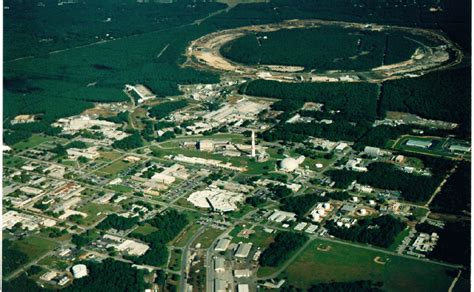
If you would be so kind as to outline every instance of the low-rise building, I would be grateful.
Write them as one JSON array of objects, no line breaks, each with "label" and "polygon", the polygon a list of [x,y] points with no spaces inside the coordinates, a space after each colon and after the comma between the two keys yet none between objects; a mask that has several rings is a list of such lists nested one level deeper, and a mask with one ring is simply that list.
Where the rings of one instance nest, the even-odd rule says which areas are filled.
[{"label": "low-rise building", "polygon": [[250,252],[252,247],[252,243],[243,243],[241,244],[240,244],[235,254],[235,257],[240,258],[247,258]]}]

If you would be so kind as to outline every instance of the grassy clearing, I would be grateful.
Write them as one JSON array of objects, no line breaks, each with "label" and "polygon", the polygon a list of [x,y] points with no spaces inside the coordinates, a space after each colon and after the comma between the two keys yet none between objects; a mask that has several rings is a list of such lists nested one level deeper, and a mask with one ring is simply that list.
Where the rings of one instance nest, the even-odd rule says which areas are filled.
[{"label": "grassy clearing", "polygon": [[83,212],[88,214],[88,216],[87,217],[82,219],[82,223],[87,226],[88,226],[106,217],[108,213],[113,211],[117,211],[118,208],[114,206],[107,204],[88,203],[77,210],[78,211]]},{"label": "grassy clearing", "polygon": [[177,236],[172,245],[176,247],[184,247],[186,244],[201,226],[197,224],[190,224],[181,234]]},{"label": "grassy clearing", "polygon": [[121,185],[109,185],[108,188],[117,192],[126,193],[133,191],[133,188],[127,186]]},{"label": "grassy clearing", "polygon": [[59,244],[55,241],[34,235],[24,239],[14,241],[14,247],[27,255],[30,261],[34,260],[38,258],[57,247]]},{"label": "grassy clearing", "polygon": [[397,248],[402,242],[405,237],[409,235],[410,229],[411,228],[407,227],[395,237],[394,242],[387,248],[391,251],[396,251]]},{"label": "grassy clearing", "polygon": [[194,244],[200,243],[201,244],[201,248],[209,248],[214,240],[221,234],[223,233],[223,231],[218,229],[210,228],[209,228],[203,232],[195,241]]},{"label": "grassy clearing", "polygon": [[125,169],[131,165],[130,163],[125,162],[121,160],[117,161],[116,161],[113,163],[98,170],[99,172],[108,174],[112,175],[116,174],[121,171]]},{"label": "grassy clearing", "polygon": [[145,224],[144,226],[141,226],[136,229],[132,232],[132,235],[135,234],[147,235],[152,233],[159,230],[157,229],[159,228],[154,227],[149,224]]},{"label": "grassy clearing", "polygon": [[181,268],[181,254],[180,250],[173,250],[172,252],[171,250],[170,262],[169,260],[168,268],[175,271],[179,271]]},{"label": "grassy clearing", "polygon": [[422,208],[417,208],[412,211],[412,212],[414,216],[418,219],[420,219],[424,217],[428,213],[428,209]]},{"label": "grassy clearing", "polygon": [[67,268],[68,264],[55,256],[48,256],[37,263],[40,265],[51,267],[56,269],[63,270]]},{"label": "grassy clearing", "polygon": [[32,135],[28,140],[19,142],[13,145],[12,148],[16,150],[17,151],[22,151],[26,149],[33,148],[44,142],[49,141],[54,139],[55,138],[41,135]]},{"label": "grassy clearing", "polygon": [[112,161],[122,156],[122,154],[114,151],[108,151],[104,152],[98,152],[100,153],[100,157],[106,160],[111,161]]},{"label": "grassy clearing", "polygon": [[[303,289],[317,283],[338,282],[344,282],[360,280],[371,280],[375,282],[383,282],[383,289],[387,291],[447,291],[452,279],[446,272],[451,270],[442,266],[397,256],[393,256],[370,250],[358,248],[338,243],[316,240],[307,247],[287,269],[285,273],[290,284]],[[374,259],[379,256],[389,261],[384,264],[375,263]],[[328,251],[317,250],[320,244],[331,246]]]},{"label": "grassy clearing", "polygon": [[17,168],[22,166],[23,165],[24,165],[25,160],[19,157],[7,155],[4,155],[3,158],[3,164],[4,166],[13,167]]},{"label": "grassy clearing", "polygon": [[240,207],[238,211],[230,213],[230,217],[237,218],[241,218],[254,209],[251,205],[244,205]]}]

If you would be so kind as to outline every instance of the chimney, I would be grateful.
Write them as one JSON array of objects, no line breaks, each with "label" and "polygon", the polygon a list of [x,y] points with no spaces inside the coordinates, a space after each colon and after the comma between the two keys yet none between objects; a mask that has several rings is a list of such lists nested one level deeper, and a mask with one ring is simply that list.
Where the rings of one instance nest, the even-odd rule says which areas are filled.
[{"label": "chimney", "polygon": [[255,157],[256,156],[255,145],[255,133],[252,129],[252,142],[251,157]]}]

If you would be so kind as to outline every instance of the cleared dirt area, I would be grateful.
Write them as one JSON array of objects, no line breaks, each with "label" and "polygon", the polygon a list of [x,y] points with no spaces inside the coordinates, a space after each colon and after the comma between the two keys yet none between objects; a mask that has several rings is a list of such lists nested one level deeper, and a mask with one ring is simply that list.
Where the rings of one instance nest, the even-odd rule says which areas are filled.
[{"label": "cleared dirt area", "polygon": [[[430,71],[445,69],[461,62],[463,55],[459,47],[437,31],[414,28],[334,21],[316,20],[290,20],[285,22],[263,25],[255,25],[225,30],[209,34],[193,41],[186,51],[187,61],[184,65],[217,71],[223,71],[227,74],[237,76],[289,82],[299,82],[303,81],[316,82],[381,82],[385,80],[419,76]],[[325,25],[338,26],[342,28],[359,29],[363,31],[382,31],[397,30],[414,36],[419,35],[426,39],[433,40],[440,45],[430,46],[420,42],[420,47],[409,60],[368,70],[337,70],[321,72],[303,72],[304,68],[296,66],[266,65],[245,65],[237,63],[223,57],[220,53],[220,48],[227,43],[250,33],[261,32],[268,32],[286,29],[316,28]]]}]

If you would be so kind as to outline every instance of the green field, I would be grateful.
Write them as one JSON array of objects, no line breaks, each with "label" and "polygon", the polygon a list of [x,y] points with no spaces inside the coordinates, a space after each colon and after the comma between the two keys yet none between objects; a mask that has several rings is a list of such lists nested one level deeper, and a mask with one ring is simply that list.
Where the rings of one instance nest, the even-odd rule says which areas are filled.
[{"label": "green field", "polygon": [[20,157],[8,155],[4,155],[3,158],[3,164],[4,166],[13,167],[17,168],[22,166],[24,163],[24,159],[20,158]]},{"label": "green field", "polygon": [[221,234],[223,233],[223,231],[218,229],[211,228],[207,228],[193,243],[194,246],[198,243],[202,244],[201,245],[201,248],[209,248],[214,240]]},{"label": "green field", "polygon": [[38,258],[57,247],[59,244],[55,241],[34,235],[24,239],[14,241],[14,247],[27,255],[30,261],[34,260]]},{"label": "green field", "polygon": [[133,191],[133,188],[127,187],[129,186],[119,185],[109,185],[107,187],[117,192],[126,193]]},{"label": "green field", "polygon": [[17,151],[22,151],[26,149],[33,148],[47,141],[49,141],[53,139],[53,137],[51,137],[40,135],[32,135],[28,140],[19,142],[11,147]]},{"label": "green field", "polygon": [[106,151],[102,152],[98,152],[100,153],[100,158],[105,160],[112,161],[118,158],[123,155],[124,154],[122,154],[118,152],[112,151]]},{"label": "green field", "polygon": [[192,237],[197,231],[201,226],[197,224],[190,224],[182,233],[175,238],[172,244],[173,246],[180,247],[184,247],[186,244]]},{"label": "green field", "polygon": [[96,171],[99,173],[102,173],[110,175],[114,175],[125,169],[131,165],[130,163],[122,161],[123,160],[118,160],[109,165],[106,166]]},{"label": "green field", "polygon": [[[427,263],[422,261],[384,254],[376,251],[354,247],[334,242],[315,240],[297,258],[285,271],[289,284],[302,288],[306,288],[316,283],[339,282],[347,282],[361,280],[371,280],[375,282],[383,282],[383,288],[387,291],[447,291],[452,281],[452,277],[447,275],[447,272],[452,270],[436,264]],[[379,256],[389,260],[384,264],[375,263],[374,259]],[[330,247],[329,251],[321,251],[316,248],[321,245]]]},{"label": "green field", "polygon": [[150,234],[158,230],[158,228],[154,227],[149,224],[145,224],[145,225],[139,227],[132,232],[132,236],[133,238],[133,234],[137,234],[146,235]]},{"label": "green field", "polygon": [[114,206],[107,204],[101,204],[93,203],[91,202],[77,209],[77,211],[83,212],[88,214],[89,215],[85,218],[81,219],[81,222],[85,225],[90,225],[106,217],[108,213],[113,211],[117,211],[118,208]]},{"label": "green field", "polygon": [[181,253],[177,252],[177,250],[172,250],[171,252],[170,259],[168,264],[168,268],[172,270],[179,271],[181,267]]},{"label": "green field", "polygon": [[394,242],[387,248],[392,251],[396,251],[397,247],[401,244],[404,238],[409,234],[411,228],[407,227],[395,237]]},{"label": "green field", "polygon": [[55,256],[49,256],[45,258],[38,262],[38,264],[50,267],[53,267],[57,269],[63,270],[67,268],[68,264],[57,257]]},{"label": "green field", "polygon": [[233,239],[232,240],[233,243],[246,242],[244,243],[250,242],[254,244],[252,245],[259,247],[263,250],[272,242],[273,238],[272,234],[270,234],[264,231],[262,227],[258,226],[254,226],[252,229],[256,232],[250,235],[249,234],[249,238],[238,237],[236,236],[242,229],[243,228],[235,229],[230,233],[235,234]]}]

